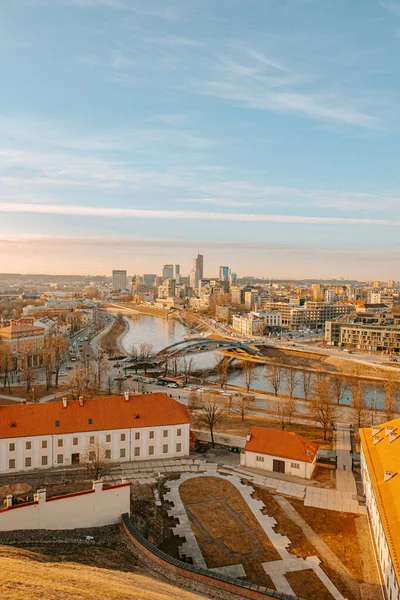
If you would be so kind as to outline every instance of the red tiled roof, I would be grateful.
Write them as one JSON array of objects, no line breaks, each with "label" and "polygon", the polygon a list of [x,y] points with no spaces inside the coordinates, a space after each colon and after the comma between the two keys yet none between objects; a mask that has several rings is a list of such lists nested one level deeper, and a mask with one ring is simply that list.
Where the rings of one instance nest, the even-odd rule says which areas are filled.
[{"label": "red tiled roof", "polygon": [[0,328],[0,333],[19,333],[28,332],[43,333],[44,328],[35,325],[23,323],[13,323],[5,327]]},{"label": "red tiled roof", "polygon": [[[16,405],[0,406],[0,438],[12,438],[42,435],[48,435],[130,428],[150,427],[185,424],[190,422],[186,406],[170,398],[162,393],[132,395],[127,402],[123,396],[110,396],[87,399],[81,407],[78,401],[68,401],[67,408],[63,407],[62,401],[39,404]],[[90,425],[89,419],[93,420]]]},{"label": "red tiled roof", "polygon": [[296,433],[252,426],[250,429],[251,438],[246,444],[244,450],[261,454],[266,454],[311,463],[314,459],[319,447],[317,444],[307,441]]}]

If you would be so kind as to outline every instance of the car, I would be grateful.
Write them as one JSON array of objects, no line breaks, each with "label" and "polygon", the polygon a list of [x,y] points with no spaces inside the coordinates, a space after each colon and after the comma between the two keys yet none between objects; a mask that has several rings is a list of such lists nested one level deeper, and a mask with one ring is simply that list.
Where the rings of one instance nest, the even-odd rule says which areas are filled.
[{"label": "car", "polygon": [[112,366],[115,368],[119,368],[121,366],[120,363],[116,363]]},{"label": "car", "polygon": [[68,370],[72,370],[73,368],[73,366],[71,365],[69,365],[65,368]]},{"label": "car", "polygon": [[171,388],[176,388],[174,389],[178,388],[178,385],[175,383],[170,383],[166,385],[168,386],[166,387]]},{"label": "car", "polygon": [[66,372],[60,371],[59,373],[59,377],[66,376]]}]

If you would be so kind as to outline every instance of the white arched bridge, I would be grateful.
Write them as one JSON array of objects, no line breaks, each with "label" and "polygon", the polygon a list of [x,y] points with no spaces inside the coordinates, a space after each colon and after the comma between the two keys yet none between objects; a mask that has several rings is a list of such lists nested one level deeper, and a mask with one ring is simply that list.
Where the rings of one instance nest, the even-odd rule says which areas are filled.
[{"label": "white arched bridge", "polygon": [[182,355],[192,353],[199,353],[220,350],[232,350],[242,352],[249,355],[258,356],[262,356],[259,350],[255,347],[240,341],[216,339],[199,337],[200,338],[192,338],[175,343],[163,349],[156,354],[156,357],[160,359],[167,357]]}]

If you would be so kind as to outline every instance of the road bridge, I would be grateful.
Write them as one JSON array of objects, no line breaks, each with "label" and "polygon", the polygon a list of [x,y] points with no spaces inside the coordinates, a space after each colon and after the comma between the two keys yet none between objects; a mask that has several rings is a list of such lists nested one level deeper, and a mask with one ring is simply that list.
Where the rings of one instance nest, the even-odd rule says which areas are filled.
[{"label": "road bridge", "polygon": [[193,353],[201,353],[216,350],[232,350],[249,355],[256,356],[262,356],[257,348],[240,341],[205,338],[198,337],[200,338],[192,338],[175,343],[163,349],[156,354],[156,357],[161,358],[188,354]]}]

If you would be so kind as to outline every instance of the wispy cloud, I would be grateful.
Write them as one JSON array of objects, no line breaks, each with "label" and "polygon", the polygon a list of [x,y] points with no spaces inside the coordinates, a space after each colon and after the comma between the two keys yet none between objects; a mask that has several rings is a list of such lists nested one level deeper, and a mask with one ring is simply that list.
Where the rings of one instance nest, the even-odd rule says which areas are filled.
[{"label": "wispy cloud", "polygon": [[226,221],[231,222],[254,223],[312,224],[317,225],[333,224],[352,225],[366,225],[400,227],[400,221],[381,219],[355,218],[290,215],[262,214],[240,213],[224,213],[197,211],[157,210],[152,210],[128,208],[84,206],[17,203],[0,202],[0,212],[6,213],[45,214],[85,217],[128,218],[137,219],[184,220]]}]

